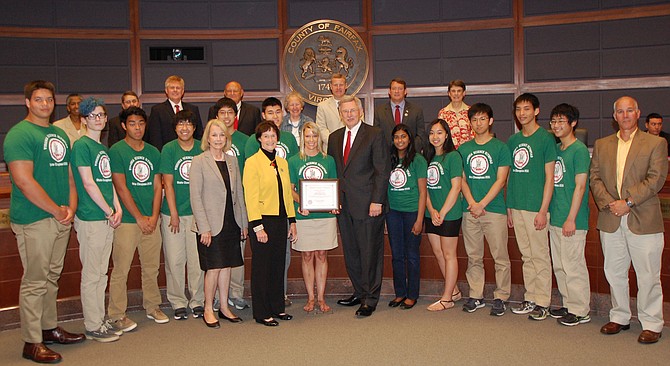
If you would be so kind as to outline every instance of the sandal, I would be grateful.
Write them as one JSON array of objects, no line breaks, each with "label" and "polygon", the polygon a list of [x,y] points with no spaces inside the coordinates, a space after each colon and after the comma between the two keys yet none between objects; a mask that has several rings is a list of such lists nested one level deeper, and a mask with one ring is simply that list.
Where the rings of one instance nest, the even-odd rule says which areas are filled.
[{"label": "sandal", "polygon": [[432,311],[434,312],[446,310],[454,307],[455,305],[453,300],[439,300],[434,303],[428,306],[427,309],[428,311]]},{"label": "sandal", "polygon": [[325,313],[331,311],[331,307],[327,305],[325,301],[323,300],[319,300],[318,303],[320,312]]},{"label": "sandal", "polygon": [[458,301],[462,299],[462,295],[460,290],[458,290],[458,292],[454,294],[452,294],[452,301]]},{"label": "sandal", "polygon": [[313,311],[315,306],[315,302],[312,298],[310,301],[309,299],[303,308],[304,311],[308,312],[308,313]]}]

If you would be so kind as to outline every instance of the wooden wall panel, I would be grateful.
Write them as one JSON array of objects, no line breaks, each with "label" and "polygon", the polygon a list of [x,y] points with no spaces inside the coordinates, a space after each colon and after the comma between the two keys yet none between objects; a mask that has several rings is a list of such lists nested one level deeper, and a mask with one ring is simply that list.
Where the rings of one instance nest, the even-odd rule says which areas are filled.
[{"label": "wooden wall panel", "polygon": [[289,28],[298,28],[305,24],[318,19],[330,19],[339,21],[352,26],[358,26],[363,24],[362,11],[362,1],[358,0],[286,0],[287,6],[287,16]]}]

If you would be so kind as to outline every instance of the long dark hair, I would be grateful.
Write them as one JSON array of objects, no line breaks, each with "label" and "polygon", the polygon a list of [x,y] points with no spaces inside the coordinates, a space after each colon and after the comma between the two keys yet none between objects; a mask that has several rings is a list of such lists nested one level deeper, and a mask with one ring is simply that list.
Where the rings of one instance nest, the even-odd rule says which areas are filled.
[{"label": "long dark hair", "polygon": [[430,163],[435,156],[436,152],[435,148],[430,142],[430,130],[435,124],[440,124],[447,134],[445,141],[442,146],[444,152],[443,157],[448,153],[456,150],[454,145],[452,136],[451,131],[446,121],[442,119],[434,119],[430,124],[427,133],[429,142],[424,150],[426,160]]},{"label": "long dark hair", "polygon": [[[409,143],[407,147],[405,156],[402,162],[401,168],[404,170],[408,168],[413,161],[416,154],[416,150],[414,144],[414,138],[407,125],[403,124],[399,124],[394,127],[392,131],[391,136],[392,141],[394,140],[394,136],[397,131],[404,131],[408,135],[409,139]],[[400,160],[397,148],[393,142],[391,145],[391,156],[392,164],[391,169],[393,170],[398,164]]]}]

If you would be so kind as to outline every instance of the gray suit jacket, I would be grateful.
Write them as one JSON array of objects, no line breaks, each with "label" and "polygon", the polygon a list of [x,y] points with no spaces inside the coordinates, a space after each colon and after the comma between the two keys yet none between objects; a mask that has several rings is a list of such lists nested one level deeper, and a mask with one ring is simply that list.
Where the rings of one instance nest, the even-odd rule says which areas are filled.
[{"label": "gray suit jacket", "polygon": [[343,122],[341,121],[337,105],[337,101],[332,97],[319,103],[317,107],[316,122],[320,130],[320,134],[323,142],[323,147],[325,151],[328,145],[329,135],[336,130],[344,126]]},{"label": "gray suit jacket", "polygon": [[[406,100],[403,114],[401,117],[401,123],[407,125],[415,138],[415,148],[417,152],[421,152],[424,146],[426,140],[425,133],[425,123],[422,108]],[[389,145],[393,143],[391,133],[395,125],[394,111],[392,111],[390,100],[376,106],[374,113],[373,125],[382,129],[384,137],[387,141]]]},{"label": "gray suit jacket", "polygon": [[667,145],[665,140],[642,131],[638,130],[633,139],[624,168],[621,195],[620,197],[616,185],[616,158],[618,146],[618,138],[615,134],[599,139],[595,143],[590,169],[590,185],[594,199],[599,210],[597,228],[602,231],[612,233],[619,229],[620,218],[610,213],[608,209],[603,209],[606,205],[613,201],[630,197],[635,204],[628,216],[628,226],[632,232],[639,235],[664,232],[663,219],[658,194],[665,182],[668,172]]},{"label": "gray suit jacket", "polygon": [[[192,230],[200,234],[210,231],[213,237],[222,231],[223,225],[223,217],[225,209],[227,191],[219,169],[210,151],[206,151],[192,159],[190,173],[190,198],[194,219],[194,226]],[[230,181],[234,215],[236,222],[240,228],[246,228],[248,224],[247,215],[242,186],[241,177],[236,157],[224,153],[224,158],[227,164]]]}]

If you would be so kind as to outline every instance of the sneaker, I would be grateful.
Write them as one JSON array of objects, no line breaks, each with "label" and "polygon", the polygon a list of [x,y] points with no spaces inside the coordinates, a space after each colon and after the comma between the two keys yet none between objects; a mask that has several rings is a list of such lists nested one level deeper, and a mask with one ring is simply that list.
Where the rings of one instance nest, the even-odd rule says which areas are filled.
[{"label": "sneaker", "polygon": [[204,307],[202,306],[197,306],[193,308],[192,309],[192,313],[194,318],[200,318],[204,316]]},{"label": "sneaker", "polygon": [[99,329],[94,331],[90,331],[86,330],[85,334],[87,339],[97,341],[102,343],[106,343],[116,341],[120,338],[119,335],[115,334],[115,330],[107,328],[106,323],[103,323]]},{"label": "sneaker", "polygon": [[553,318],[555,319],[559,319],[567,315],[568,315],[568,309],[564,307],[559,307],[561,308],[553,308],[549,310],[549,315]]},{"label": "sneaker", "polygon": [[475,311],[480,308],[484,307],[485,305],[483,299],[481,299],[469,298],[466,302],[462,307],[463,311],[465,311],[471,313]]},{"label": "sneaker", "polygon": [[522,314],[527,314],[533,311],[535,307],[535,303],[530,301],[524,301],[517,307],[512,307],[511,309],[514,314],[519,314],[524,315]]},{"label": "sneaker", "polygon": [[567,326],[575,326],[575,325],[587,323],[591,321],[589,314],[588,314],[584,316],[577,316],[571,313],[568,313],[563,317],[557,320],[560,324]]},{"label": "sneaker", "polygon": [[535,308],[530,314],[528,317],[529,319],[539,321],[544,320],[549,316],[549,312],[547,307],[543,307],[538,305]]},{"label": "sneaker", "polygon": [[503,300],[499,299],[494,299],[493,303],[492,304],[492,308],[490,312],[490,315],[495,316],[502,316],[504,315],[506,310],[506,306]]},{"label": "sneaker", "polygon": [[290,307],[292,305],[292,301],[287,297],[289,296],[285,296],[284,303],[285,303],[285,307]]},{"label": "sneaker", "polygon": [[103,324],[108,330],[109,331],[113,332],[115,335],[119,336],[123,335],[124,332],[121,330],[117,329],[114,327],[109,319],[107,319]]},{"label": "sneaker", "polygon": [[152,311],[146,314],[147,318],[154,320],[157,323],[161,324],[168,323],[169,319],[160,308],[157,308]]},{"label": "sneaker", "polygon": [[213,310],[214,312],[218,312],[220,309],[220,302],[218,298],[215,298],[213,304]]},{"label": "sneaker", "polygon": [[249,307],[248,303],[242,298],[228,298],[228,303],[230,306],[234,306],[237,310],[242,310]]},{"label": "sneaker", "polygon": [[128,332],[133,330],[137,327],[137,323],[136,323],[130,319],[125,316],[121,318],[113,321],[112,320],[111,324],[114,330],[118,330],[124,332]]},{"label": "sneaker", "polygon": [[177,320],[185,320],[188,318],[188,314],[186,308],[178,308],[174,310],[174,319]]}]

